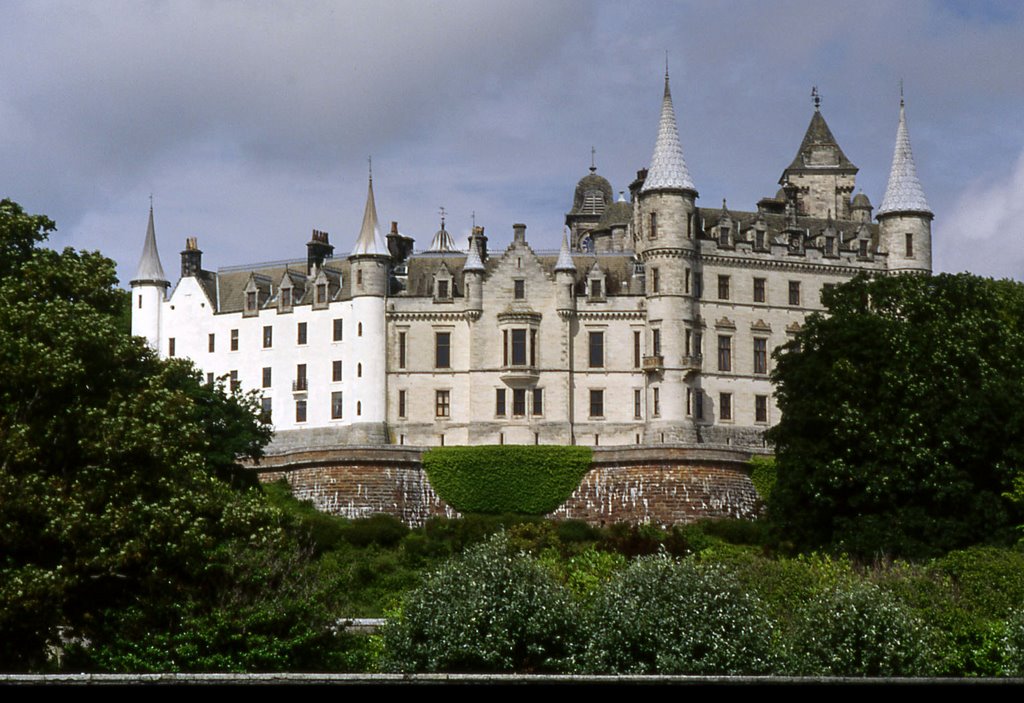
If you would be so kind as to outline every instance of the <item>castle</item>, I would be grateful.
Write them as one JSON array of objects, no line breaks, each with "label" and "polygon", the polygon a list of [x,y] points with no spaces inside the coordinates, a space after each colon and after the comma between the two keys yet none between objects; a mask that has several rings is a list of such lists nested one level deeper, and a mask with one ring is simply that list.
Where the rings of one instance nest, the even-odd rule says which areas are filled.
[{"label": "castle", "polygon": [[413,238],[400,234],[396,222],[382,235],[370,179],[362,226],[349,256],[336,258],[327,233],[314,230],[303,259],[206,271],[196,239],[189,238],[181,255],[181,276],[172,289],[158,256],[152,209],[140,264],[132,282],[132,330],[165,356],[188,356],[212,378],[227,375],[233,387],[259,390],[278,445],[296,447],[398,444],[422,445],[523,443],[611,445],[704,444],[763,447],[763,431],[779,420],[769,379],[773,350],[791,338],[820,303],[821,290],[863,273],[931,272],[931,212],[917,177],[901,99],[892,168],[878,212],[863,193],[854,194],[857,169],[842,151],[815,102],[810,123],[793,161],[782,171],[776,196],[761,199],[752,211],[697,207],[698,191],[684,160],[666,73],[660,122],[650,163],[616,201],[611,185],[592,168],[577,184],[559,252],[543,252],[529,246],[525,225],[513,224],[513,242],[503,251],[489,252],[483,227],[474,227],[467,251],[460,251],[443,224],[426,251],[415,251]]}]

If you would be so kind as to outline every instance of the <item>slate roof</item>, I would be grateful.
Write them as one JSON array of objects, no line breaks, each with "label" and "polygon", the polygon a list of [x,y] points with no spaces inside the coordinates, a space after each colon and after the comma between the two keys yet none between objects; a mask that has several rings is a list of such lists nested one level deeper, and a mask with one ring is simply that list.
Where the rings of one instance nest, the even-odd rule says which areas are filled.
[{"label": "slate roof", "polygon": [[896,140],[890,174],[885,194],[877,215],[899,212],[916,212],[932,214],[916,172],[906,121],[904,104],[901,99]]}]

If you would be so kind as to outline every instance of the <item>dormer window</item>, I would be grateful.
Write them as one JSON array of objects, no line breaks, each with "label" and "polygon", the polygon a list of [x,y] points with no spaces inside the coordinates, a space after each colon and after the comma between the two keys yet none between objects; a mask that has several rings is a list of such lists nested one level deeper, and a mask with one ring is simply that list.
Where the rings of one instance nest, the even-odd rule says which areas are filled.
[{"label": "dormer window", "polygon": [[755,248],[760,249],[765,249],[765,232],[762,230],[755,230]]},{"label": "dormer window", "polygon": [[437,297],[440,299],[447,299],[449,296],[449,281],[445,280],[437,280]]},{"label": "dormer window", "polygon": [[255,311],[257,307],[257,291],[250,291],[246,293],[246,311]]},{"label": "dormer window", "polygon": [[327,304],[327,297],[328,287],[326,283],[319,283],[316,288],[316,299],[318,304]]},{"label": "dormer window", "polygon": [[732,231],[731,226],[726,225],[719,228],[719,246],[724,247],[730,246],[731,232]]},{"label": "dormer window", "polygon": [[831,236],[827,236],[825,239],[824,252],[826,256],[832,256],[834,253],[835,238]]},{"label": "dormer window", "polygon": [[859,253],[860,257],[864,258],[868,258],[868,240],[862,238],[859,242]]},{"label": "dormer window", "polygon": [[590,298],[595,299],[599,299],[604,298],[602,280],[596,278],[590,280]]},{"label": "dormer window", "polygon": [[285,310],[292,308],[292,288],[290,287],[280,289],[280,309]]}]

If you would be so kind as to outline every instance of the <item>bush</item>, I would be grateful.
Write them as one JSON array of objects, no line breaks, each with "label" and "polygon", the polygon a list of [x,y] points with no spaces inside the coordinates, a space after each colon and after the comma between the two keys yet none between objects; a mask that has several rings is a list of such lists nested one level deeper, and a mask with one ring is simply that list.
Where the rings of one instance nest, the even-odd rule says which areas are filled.
[{"label": "bush", "polygon": [[762,501],[767,502],[775,485],[777,476],[775,458],[770,456],[753,456],[749,463],[751,470],[751,480]]},{"label": "bush", "polygon": [[353,546],[364,547],[374,543],[384,547],[395,547],[409,532],[409,527],[396,517],[385,514],[376,514],[366,518],[361,518],[352,521],[342,529],[342,537]]},{"label": "bush", "polygon": [[676,561],[663,554],[636,560],[603,589],[590,612],[591,637],[583,662],[584,668],[594,672],[642,674],[755,674],[772,672],[774,658],[771,651],[771,624],[754,597],[744,592],[725,570],[716,566],[698,564],[691,560]]},{"label": "bush", "polygon": [[495,514],[508,513],[544,515],[556,509],[570,496],[589,469],[591,461],[591,450],[585,447],[500,445],[489,446],[437,447],[424,452],[423,465],[431,485],[441,498],[460,512]]},{"label": "bush", "polygon": [[383,665],[386,670],[457,672],[526,672],[559,670],[569,658],[580,635],[577,617],[569,594],[535,558],[512,550],[507,535],[500,534],[441,567],[421,587],[408,594],[400,611],[389,618],[383,630],[386,651]]},{"label": "bush", "polygon": [[921,676],[933,674],[934,635],[915,614],[886,591],[866,582],[840,582],[832,592],[818,593],[802,606],[786,636],[790,674],[816,676]]}]

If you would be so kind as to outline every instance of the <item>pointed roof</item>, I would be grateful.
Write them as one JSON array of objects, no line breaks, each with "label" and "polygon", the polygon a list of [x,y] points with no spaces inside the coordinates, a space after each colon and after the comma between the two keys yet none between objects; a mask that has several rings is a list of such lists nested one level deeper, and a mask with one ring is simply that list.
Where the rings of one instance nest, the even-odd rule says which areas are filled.
[{"label": "pointed roof", "polygon": [[387,256],[389,252],[385,239],[381,236],[376,209],[371,176],[369,179],[368,192],[362,225],[358,239],[351,253],[352,256],[372,255]]},{"label": "pointed roof", "polygon": [[442,216],[440,229],[436,232],[427,251],[440,252],[449,252],[456,251],[455,241],[452,236],[445,228],[445,221]]},{"label": "pointed roof", "polygon": [[486,269],[479,255],[478,249],[475,236],[471,236],[470,241],[468,254],[463,266],[463,272],[485,272]]},{"label": "pointed roof", "polygon": [[855,174],[858,169],[843,153],[820,111],[817,106],[812,117],[798,151],[792,162],[783,174],[780,183],[784,181],[788,172],[795,171],[833,169],[852,170]]},{"label": "pointed roof", "polygon": [[906,123],[904,103],[901,97],[900,105],[899,120],[891,169],[886,191],[876,216],[899,212],[918,212],[932,214],[916,172]]},{"label": "pointed roof", "polygon": [[557,261],[554,268],[554,272],[564,271],[572,273],[576,273],[576,268],[569,250],[567,234],[563,233],[563,238]]},{"label": "pointed roof", "polygon": [[169,285],[162,266],[158,253],[155,233],[153,209],[151,204],[146,236],[143,251],[134,277],[131,282],[132,284],[141,283],[155,283]]},{"label": "pointed roof", "polygon": [[669,76],[666,69],[663,102],[657,139],[646,178],[641,192],[648,192],[661,189],[697,191],[686,165],[679,137],[674,109],[669,86]]}]

